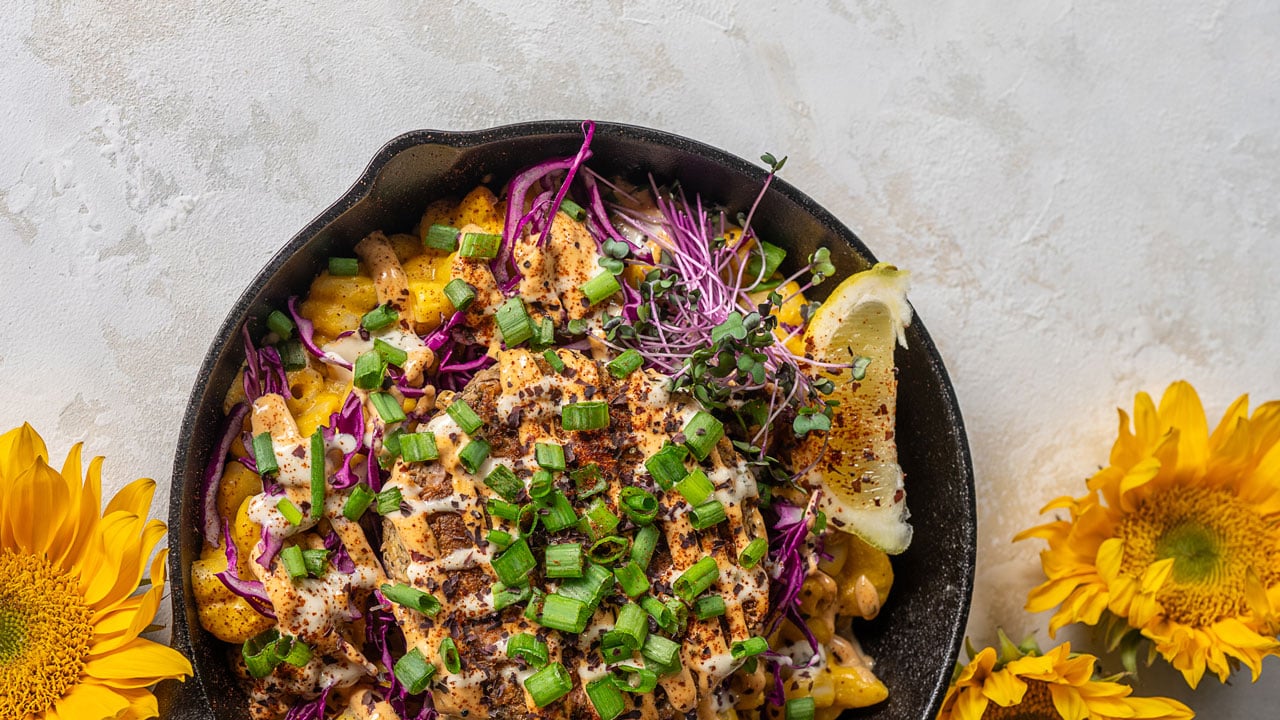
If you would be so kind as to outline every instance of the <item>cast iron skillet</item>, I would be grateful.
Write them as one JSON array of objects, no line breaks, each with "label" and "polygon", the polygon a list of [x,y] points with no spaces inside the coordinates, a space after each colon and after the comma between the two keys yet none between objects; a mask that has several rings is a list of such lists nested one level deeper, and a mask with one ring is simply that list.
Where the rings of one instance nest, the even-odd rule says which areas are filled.
[{"label": "cast iron skillet", "polygon": [[[288,242],[257,275],[232,308],[208,351],[189,401],[177,446],[169,516],[173,548],[170,558],[173,646],[190,657],[196,674],[184,684],[167,683],[160,688],[162,717],[178,720],[241,720],[247,717],[244,698],[229,670],[226,647],[203,630],[198,622],[187,568],[200,555],[200,479],[222,420],[221,402],[243,358],[240,328],[246,321],[253,336],[261,334],[266,313],[305,290],[331,254],[350,256],[353,244],[375,229],[408,231],[432,198],[459,196],[484,179],[502,181],[518,170],[548,157],[574,154],[583,138],[577,121],[552,121],[513,125],[475,132],[415,131],[397,137],[379,151],[353,188]],[[922,322],[917,318],[908,330],[909,349],[896,353],[900,371],[898,433],[900,460],[908,479],[908,498],[916,533],[911,549],[894,560],[896,581],[888,603],[875,622],[858,622],[857,635],[877,662],[876,671],[890,689],[890,700],[873,708],[847,713],[846,717],[904,720],[930,720],[935,716],[956,659],[969,608],[975,559],[975,510],[971,461],[957,401],[942,362]],[[750,207],[766,175],[763,169],[713,147],[656,130],[601,122],[596,126],[591,167],[605,174],[680,180],[684,187],[725,204],[733,212]],[[752,222],[763,237],[787,247],[790,259],[807,257],[816,247],[828,246],[841,276],[867,268],[875,258],[856,236],[827,211],[784,181],[774,180]]]}]

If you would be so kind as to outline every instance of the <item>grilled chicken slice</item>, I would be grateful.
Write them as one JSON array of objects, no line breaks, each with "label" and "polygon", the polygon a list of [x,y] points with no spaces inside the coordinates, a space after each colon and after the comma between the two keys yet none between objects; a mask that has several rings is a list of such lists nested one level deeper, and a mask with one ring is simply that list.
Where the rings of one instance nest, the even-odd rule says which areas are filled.
[{"label": "grilled chicken slice", "polygon": [[[680,432],[698,408],[689,400],[668,394],[664,377],[641,371],[616,380],[598,362],[570,350],[556,351],[566,367],[556,374],[540,355],[523,350],[500,351],[497,365],[480,373],[455,399],[441,394],[440,408],[462,399],[484,422],[472,438],[444,411],[420,428],[436,435],[440,460],[426,463],[397,462],[388,485],[402,490],[402,510],[386,515],[383,553],[389,576],[437,596],[444,608],[432,618],[397,606],[397,617],[409,644],[442,669],[439,642],[452,637],[462,657],[460,673],[439,672],[431,693],[442,718],[597,718],[584,692],[585,684],[609,673],[600,653],[599,636],[613,626],[615,613],[627,599],[616,588],[605,599],[582,636],[547,629],[524,617],[523,603],[496,612],[491,587],[499,579],[491,566],[497,550],[486,541],[486,532],[495,528],[519,535],[514,523],[487,514],[486,502],[498,496],[483,481],[497,465],[507,466],[526,486],[535,469],[535,442],[563,445],[571,470],[597,464],[607,486],[600,496],[615,515],[625,518],[618,497],[625,486],[642,487],[660,497],[659,544],[647,571],[654,597],[669,599],[674,578],[703,557],[716,558],[721,580],[710,590],[726,600],[727,614],[707,621],[691,619],[684,634],[673,639],[682,643],[682,669],[661,679],[655,693],[628,696],[635,718],[718,717],[743,687],[725,682],[740,664],[729,654],[731,644],[759,634],[768,608],[768,576],[761,565],[747,571],[738,565],[739,553],[756,537],[766,537],[753,476],[724,440],[702,464],[729,519],[704,531],[694,530],[688,519],[689,504],[677,493],[658,489],[642,463]],[[547,641],[551,658],[567,666],[575,686],[569,696],[539,709],[522,685],[532,670],[505,655],[507,639],[525,631]],[[561,407],[586,400],[605,400],[611,411],[607,429],[573,432],[562,428]],[[553,593],[558,582],[541,577],[541,555],[548,540],[589,544],[577,528],[550,535],[537,528],[527,538],[540,565],[530,575],[531,585]],[[458,453],[477,438],[489,443],[491,452],[475,473],[466,472]],[[580,514],[588,501],[577,499],[567,476],[557,480]],[[624,519],[618,534],[633,536],[634,528]]]}]

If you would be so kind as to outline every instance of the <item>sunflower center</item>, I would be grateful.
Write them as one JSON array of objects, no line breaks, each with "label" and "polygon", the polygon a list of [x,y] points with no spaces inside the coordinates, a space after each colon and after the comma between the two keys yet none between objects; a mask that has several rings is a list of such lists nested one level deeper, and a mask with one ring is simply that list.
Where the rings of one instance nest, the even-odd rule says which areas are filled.
[{"label": "sunflower center", "polygon": [[980,720],[1061,720],[1061,716],[1054,706],[1047,682],[1023,678],[1027,685],[1027,690],[1021,703],[1007,707],[1000,706],[993,702],[989,703]]},{"label": "sunflower center", "polygon": [[0,553],[0,717],[25,717],[45,711],[78,681],[92,638],[91,610],[84,603],[73,580],[41,558],[6,550]]},{"label": "sunflower center", "polygon": [[1120,523],[1119,536],[1125,541],[1121,572],[1137,579],[1155,561],[1173,559],[1172,574],[1157,595],[1167,617],[1175,622],[1198,627],[1208,626],[1222,618],[1244,615],[1248,610],[1248,582],[1261,582],[1264,587],[1280,581],[1280,552],[1276,551],[1279,532],[1229,490],[1188,487],[1173,487],[1150,497]]}]

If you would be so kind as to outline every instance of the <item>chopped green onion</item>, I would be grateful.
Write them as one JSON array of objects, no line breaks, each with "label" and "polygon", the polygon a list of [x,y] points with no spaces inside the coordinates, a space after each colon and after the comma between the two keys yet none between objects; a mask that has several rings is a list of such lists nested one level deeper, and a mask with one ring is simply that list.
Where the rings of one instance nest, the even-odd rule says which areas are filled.
[{"label": "chopped green onion", "polygon": [[328,267],[330,275],[339,276],[354,276],[358,274],[358,261],[356,258],[334,257],[328,258]]},{"label": "chopped green onion", "polygon": [[715,490],[714,486],[701,468],[696,468],[675,485],[675,489],[692,505],[697,506],[707,501]]},{"label": "chopped green onion", "polygon": [[399,511],[403,502],[401,490],[397,487],[392,486],[381,491],[377,494],[377,512],[381,515],[387,515],[391,513]]},{"label": "chopped green onion", "polygon": [[296,667],[303,667],[309,662],[313,655],[312,648],[306,643],[292,636],[283,636],[277,641],[274,652],[280,661]]},{"label": "chopped green onion", "polygon": [[611,375],[618,379],[623,379],[640,368],[644,361],[643,357],[636,349],[628,349],[617,357],[607,363],[606,367]]},{"label": "chopped green onion", "polygon": [[502,550],[508,548],[513,541],[513,537],[508,533],[504,531],[496,529],[490,529],[486,535],[486,541]]},{"label": "chopped green onion", "polygon": [[361,322],[361,326],[370,331],[376,331],[389,326],[396,322],[399,318],[399,313],[389,302],[378,306],[362,316]]},{"label": "chopped green onion", "polygon": [[531,586],[527,583],[518,587],[509,587],[500,581],[491,586],[495,610],[502,610],[516,604],[528,601],[531,596]]},{"label": "chopped green onion", "polygon": [[457,400],[446,408],[447,413],[459,426],[467,435],[472,435],[483,426],[483,421],[475,411],[463,400]]},{"label": "chopped green onion", "polygon": [[719,579],[720,571],[715,559],[710,557],[703,557],[674,580],[673,587],[674,593],[687,603],[691,603]]},{"label": "chopped green onion", "polygon": [[509,349],[517,346],[533,337],[534,330],[532,322],[522,301],[519,297],[510,297],[498,309],[495,314],[495,318],[504,343]]},{"label": "chopped green onion", "polygon": [[484,461],[489,455],[491,448],[490,444],[485,440],[478,438],[468,443],[459,453],[458,458],[460,463],[468,472],[473,474],[477,472]]},{"label": "chopped green onion", "polygon": [[406,416],[401,405],[400,401],[390,394],[385,392],[374,392],[369,397],[381,419],[387,424],[404,421]]},{"label": "chopped green onion", "polygon": [[731,647],[731,654],[734,659],[738,660],[762,654],[768,649],[768,644],[764,637],[754,636],[746,640],[734,642]]},{"label": "chopped green onion", "polygon": [[458,238],[459,232],[457,228],[441,224],[431,224],[422,237],[423,246],[451,253],[458,251]]},{"label": "chopped green onion", "polygon": [[739,559],[740,566],[746,569],[750,569],[756,566],[765,555],[768,549],[767,541],[763,538],[754,538],[741,553]]},{"label": "chopped green onion", "polygon": [[566,327],[569,334],[574,335],[582,335],[586,333],[587,329],[587,320],[580,318],[579,318],[569,320]]},{"label": "chopped green onion", "polygon": [[539,470],[533,474],[533,479],[529,481],[529,497],[536,499],[543,498],[550,494],[555,480],[555,476],[551,474],[551,470]]},{"label": "chopped green onion", "polygon": [[607,664],[621,662],[630,658],[634,651],[627,646],[627,640],[618,632],[611,630],[601,636],[601,654]]},{"label": "chopped green onion", "polygon": [[303,515],[300,509],[288,498],[283,498],[277,503],[276,507],[290,524],[294,526],[300,525],[303,520]]},{"label": "chopped green onion", "polygon": [[606,269],[589,280],[580,287],[581,292],[585,295],[590,305],[593,306],[608,298],[621,290],[621,286],[615,276]]},{"label": "chopped green onion", "polygon": [[263,432],[254,437],[253,446],[258,474],[264,476],[278,472],[279,468],[277,461],[271,436],[269,432]]},{"label": "chopped green onion", "polygon": [[787,700],[785,707],[785,720],[813,720],[816,712],[816,705],[815,700],[811,697],[800,697]]},{"label": "chopped green onion", "polygon": [[580,222],[586,219],[587,215],[587,211],[581,206],[566,197],[562,201],[559,209],[573,219]]},{"label": "chopped green onion", "polygon": [[655,519],[659,510],[659,504],[655,496],[644,489],[632,486],[622,488],[620,495],[620,504],[625,514],[635,523],[641,526],[650,525]]},{"label": "chopped green onion", "polygon": [[543,352],[543,357],[556,373],[563,372],[566,366],[562,359],[558,355],[554,349],[548,349]]},{"label": "chopped green onion", "polygon": [[319,578],[324,576],[327,571],[329,556],[330,552],[326,549],[309,549],[302,551],[302,556],[308,575]]},{"label": "chopped green onion", "polygon": [[541,614],[547,593],[543,590],[539,588],[532,588],[531,595],[524,610],[523,617],[536,623]]},{"label": "chopped green onion", "polygon": [[272,628],[252,638],[244,643],[242,647],[242,654],[249,674],[255,678],[263,678],[270,674],[279,663],[281,659],[276,655],[277,645],[280,638],[278,630]]},{"label": "chopped green onion", "polygon": [[659,537],[659,532],[657,528],[652,526],[641,527],[637,533],[633,542],[631,554],[631,559],[643,570],[648,568]]},{"label": "chopped green onion", "polygon": [[505,653],[512,659],[522,659],[531,667],[540,668],[546,665],[549,659],[548,645],[530,633],[520,633],[511,636],[508,640]]},{"label": "chopped green onion", "polygon": [[294,545],[290,545],[280,550],[279,557],[286,569],[290,578],[295,579],[305,578],[308,574],[301,547]]},{"label": "chopped green onion", "polygon": [[[777,270],[787,255],[786,250],[765,241],[759,241],[762,253],[758,254],[753,250],[750,254],[747,264],[745,278],[751,285],[751,289],[762,289]],[[755,282],[758,277],[760,282]],[[763,262],[760,256],[763,255]]]},{"label": "chopped green onion", "polygon": [[514,542],[505,550],[495,557],[491,562],[493,569],[503,583],[509,587],[527,584],[527,575],[537,567],[537,562],[526,540],[522,538]]},{"label": "chopped green onion", "polygon": [[495,464],[492,471],[485,478],[483,483],[504,499],[510,502],[516,502],[524,490],[524,485],[511,469],[505,465]]},{"label": "chopped green onion", "polygon": [[647,614],[640,606],[632,602],[625,605],[618,612],[614,631],[620,634],[629,649],[638,650],[643,646],[648,634]]},{"label": "chopped green onion", "polygon": [[677,618],[673,610],[656,597],[646,596],[640,600],[640,605],[652,617],[659,628],[668,633],[675,633],[678,627]]},{"label": "chopped green onion", "polygon": [[294,340],[280,343],[277,347],[280,355],[283,368],[287,371],[295,371],[303,369],[307,367],[309,363],[307,354],[300,342]]},{"label": "chopped green onion", "polygon": [[608,677],[590,682],[586,686],[586,693],[597,715],[603,720],[616,720],[624,711],[626,706],[621,692]]},{"label": "chopped green onion", "polygon": [[367,390],[379,389],[382,385],[386,368],[386,361],[383,356],[375,351],[369,351],[358,356],[353,369],[353,385],[357,388]]},{"label": "chopped green onion", "polygon": [[630,544],[626,538],[616,535],[611,535],[601,538],[592,544],[587,553],[589,558],[594,562],[605,565],[615,562],[624,556],[628,552]]},{"label": "chopped green onion", "polygon": [[657,674],[649,668],[642,668],[625,665],[618,665],[612,668],[611,678],[618,689],[638,694],[651,693],[657,686]]},{"label": "chopped green onion", "polygon": [[667,491],[676,483],[686,476],[687,472],[683,461],[689,453],[683,446],[668,444],[645,461],[645,466],[657,485]]},{"label": "chopped green onion", "polygon": [[585,511],[582,521],[579,523],[580,529],[594,541],[611,534],[617,527],[620,521],[618,517],[612,513],[601,498],[595,498]]},{"label": "chopped green onion", "polygon": [[570,472],[570,478],[574,481],[578,499],[585,499],[606,490],[608,486],[599,465],[594,462]]},{"label": "chopped green onion", "polygon": [[711,451],[724,435],[723,424],[713,416],[704,411],[698,411],[683,428],[682,433],[685,437],[685,444],[699,461],[706,460]]},{"label": "chopped green onion", "polygon": [[354,522],[359,520],[378,496],[364,484],[357,484],[352,490],[344,504],[343,515],[346,519]]},{"label": "chopped green onion", "polygon": [[465,281],[460,278],[454,278],[444,286],[444,294],[457,311],[463,311],[472,305],[477,296],[475,288]]},{"label": "chopped green onion", "polygon": [[267,317],[266,322],[268,329],[273,332],[282,340],[288,340],[294,331],[295,325],[288,315],[278,310],[273,310]]},{"label": "chopped green onion", "polygon": [[696,506],[689,512],[690,522],[695,529],[702,530],[713,526],[726,520],[727,516],[724,506],[720,501],[712,499]]},{"label": "chopped green onion", "polygon": [[562,492],[554,489],[545,497],[536,501],[543,527],[550,533],[555,533],[575,526],[579,523],[579,519],[572,505]]},{"label": "chopped green onion", "polygon": [[650,583],[643,569],[634,561],[630,561],[624,565],[615,569],[614,574],[619,585],[627,596],[633,598],[637,597],[648,591],[650,587]]},{"label": "chopped green onion", "polygon": [[564,448],[557,444],[535,442],[535,458],[538,465],[544,469],[554,471],[564,471],[566,467]]},{"label": "chopped green onion", "polygon": [[827,526],[827,516],[825,512],[819,509],[816,514],[815,521],[811,531],[814,535],[819,536],[823,534]]},{"label": "chopped green onion", "polygon": [[678,665],[680,657],[680,644],[656,634],[650,634],[644,643],[641,651],[643,656],[653,660],[664,666]]},{"label": "chopped green onion", "polygon": [[584,603],[594,610],[611,590],[614,578],[610,571],[599,565],[590,562],[585,566],[582,578],[566,579],[557,591],[560,595],[578,600]]},{"label": "chopped green onion", "polygon": [[573,685],[572,680],[565,666],[558,662],[547,665],[525,679],[524,685],[534,703],[538,707],[544,707],[558,700],[571,692]]},{"label": "chopped green onion", "polygon": [[404,434],[400,439],[401,455],[406,462],[421,462],[437,460],[439,455],[435,434],[428,432],[417,432]]},{"label": "chopped green onion", "polygon": [[724,599],[719,595],[708,595],[698,599],[693,608],[693,612],[696,617],[701,620],[705,620],[724,615],[727,609]]},{"label": "chopped green onion", "polygon": [[688,621],[688,607],[678,598],[669,598],[665,603],[675,616],[676,622],[676,629],[673,634],[681,634],[685,631]]},{"label": "chopped green onion", "polygon": [[441,605],[437,598],[430,594],[404,584],[383,584],[379,589],[387,599],[401,606],[415,610],[427,616],[434,616],[440,612]]},{"label": "chopped green onion", "polygon": [[551,318],[543,316],[536,326],[533,340],[534,346],[545,347],[554,344],[555,340],[554,328],[554,324]]},{"label": "chopped green onion", "polygon": [[310,487],[311,505],[310,512],[311,518],[317,520],[323,516],[325,500],[326,481],[325,450],[324,438],[321,429],[317,428],[310,439]]},{"label": "chopped green onion", "polygon": [[403,427],[397,427],[385,435],[383,439],[382,448],[386,454],[378,458],[379,465],[384,469],[390,469],[394,464],[395,458],[401,456],[401,439],[406,434]]},{"label": "chopped green onion", "polygon": [[519,506],[505,501],[494,498],[491,498],[486,501],[486,508],[488,513],[492,516],[511,521],[517,521],[521,510]]},{"label": "chopped green onion", "polygon": [[375,338],[373,343],[374,349],[377,353],[387,364],[403,368],[408,359],[408,355],[406,351],[379,338]]},{"label": "chopped green onion", "polygon": [[462,257],[480,259],[492,259],[496,257],[502,240],[502,235],[483,233],[463,233],[460,238],[459,255]]},{"label": "chopped green onion", "polygon": [[580,634],[584,631],[594,609],[584,601],[558,593],[551,593],[545,598],[542,615],[539,621],[543,626],[558,630]]},{"label": "chopped green onion", "polygon": [[549,578],[576,578],[582,576],[583,558],[582,546],[578,543],[549,544],[545,551],[545,575]]},{"label": "chopped green onion", "polygon": [[452,674],[458,674],[461,670],[461,661],[459,652],[456,643],[452,637],[446,637],[441,642],[439,648],[439,653],[443,660],[446,671]]},{"label": "chopped green onion", "polygon": [[395,676],[410,694],[420,694],[426,690],[436,670],[435,666],[427,662],[419,649],[415,647],[396,662],[393,669]]},{"label": "chopped green onion", "polygon": [[528,536],[533,533],[538,523],[539,517],[538,507],[533,502],[520,506],[516,521],[518,533],[522,536]]},{"label": "chopped green onion", "polygon": [[603,401],[585,401],[562,406],[562,428],[567,431],[579,431],[601,429],[609,426],[609,412],[607,403]]}]

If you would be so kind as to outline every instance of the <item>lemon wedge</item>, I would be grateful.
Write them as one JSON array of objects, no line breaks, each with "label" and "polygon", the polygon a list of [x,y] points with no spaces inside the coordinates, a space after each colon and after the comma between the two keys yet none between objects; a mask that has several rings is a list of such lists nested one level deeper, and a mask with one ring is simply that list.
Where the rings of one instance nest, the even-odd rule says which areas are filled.
[{"label": "lemon wedge", "polygon": [[905,330],[913,313],[906,299],[908,273],[884,262],[843,281],[814,314],[804,336],[805,350],[817,361],[832,363],[853,363],[853,369],[819,371],[836,384],[828,399],[838,401],[827,436],[812,432],[802,441],[799,454],[802,464],[809,464],[822,450],[824,440],[828,443],[825,452],[807,475],[809,486],[823,490],[819,508],[826,513],[831,527],[857,535],[876,548],[893,555],[906,550],[913,535],[905,498],[904,475],[898,464],[895,431],[897,380],[894,364],[895,345],[906,345]]}]

